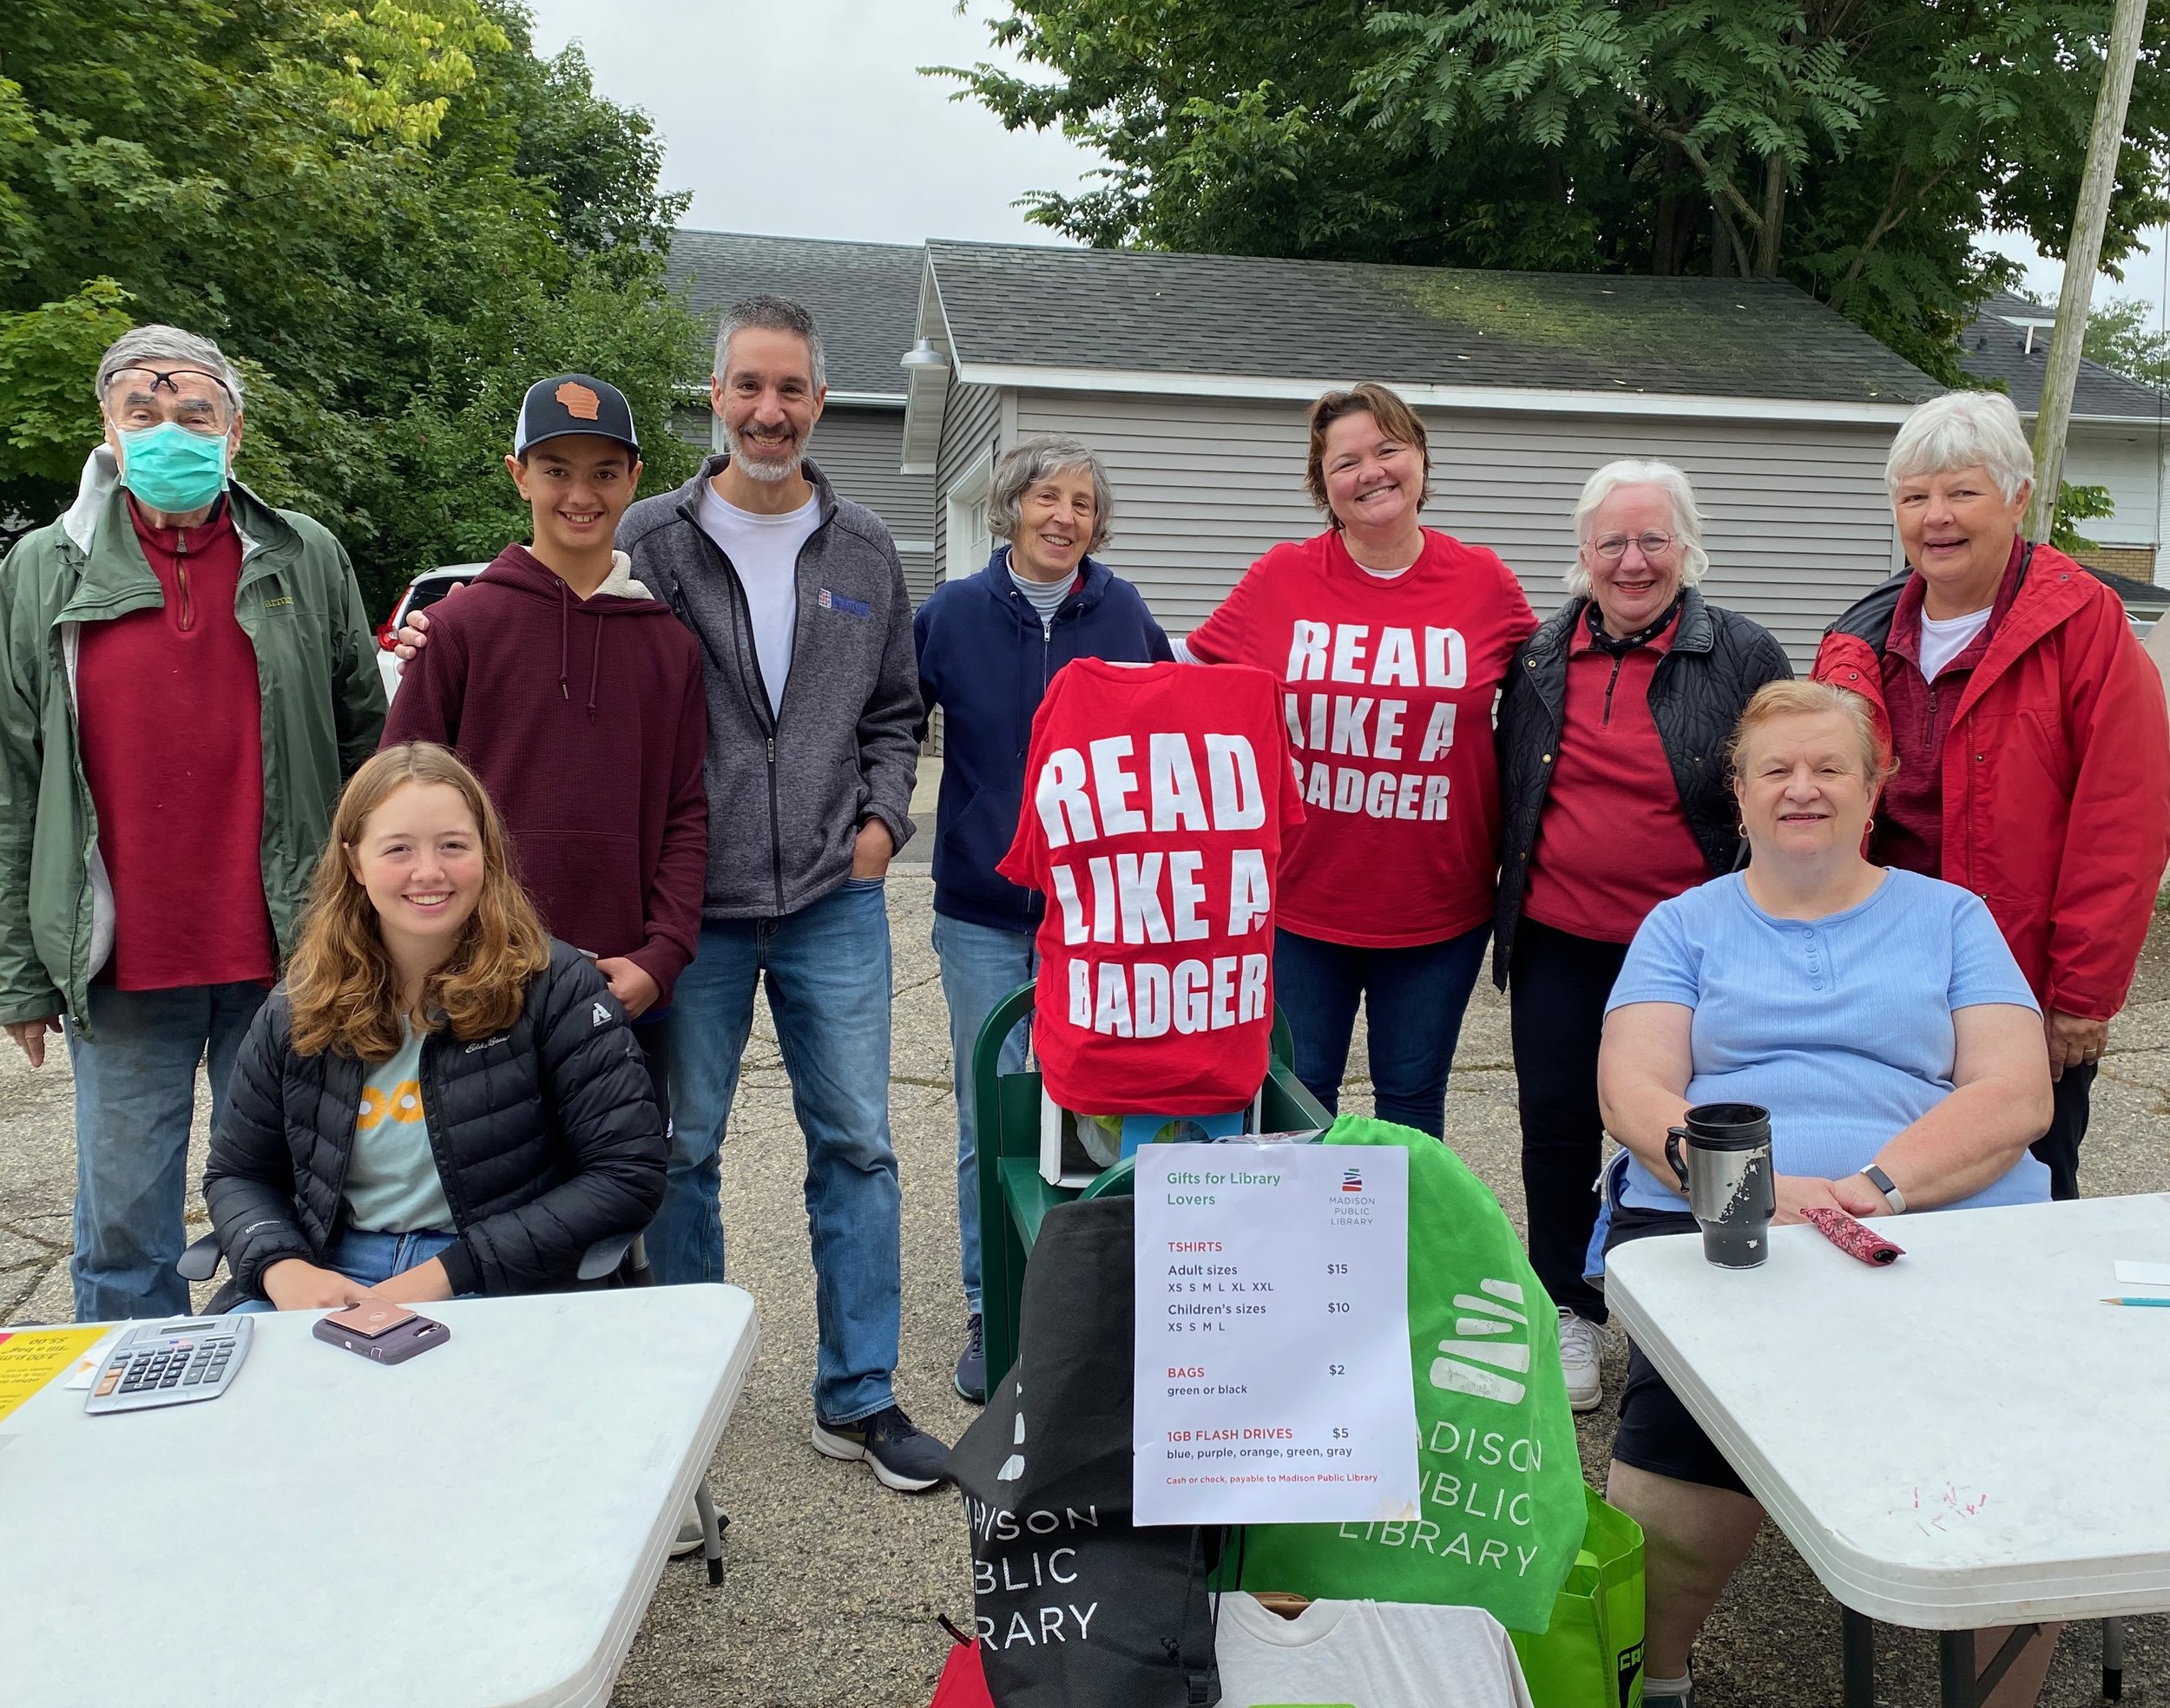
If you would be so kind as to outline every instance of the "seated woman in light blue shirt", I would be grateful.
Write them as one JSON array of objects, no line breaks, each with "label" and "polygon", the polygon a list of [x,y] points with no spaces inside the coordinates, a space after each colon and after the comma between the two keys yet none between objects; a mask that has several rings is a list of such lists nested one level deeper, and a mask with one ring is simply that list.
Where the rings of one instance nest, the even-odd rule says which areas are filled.
[{"label": "seated woman in light blue shirt", "polygon": [[[1748,1101],[1770,1109],[1779,1222],[1819,1205],[1860,1217],[2048,1200],[2049,1172],[2027,1151],[2052,1117],[2046,1046],[2036,1002],[1983,900],[1941,880],[1870,864],[1860,851],[1889,759],[1864,701],[1828,684],[1785,681],[1761,688],[1744,712],[1730,753],[1750,864],[1657,906],[1640,929],[1609,997],[1598,1077],[1606,1127],[1630,1154],[1614,1205],[1608,1250],[1628,1239],[1694,1228],[1664,1152],[1666,1133],[1698,1103]],[[1638,1350],[1632,1347],[1608,1497],[1641,1522],[1647,1536],[1646,1705],[1693,1705],[1687,1664],[1693,1639],[1756,1535],[1762,1508]],[[2022,1652],[1992,1702],[2031,1702],[2055,1643],[2053,1629]],[[1861,1171],[1873,1166],[1891,1182],[1891,1196]]]}]

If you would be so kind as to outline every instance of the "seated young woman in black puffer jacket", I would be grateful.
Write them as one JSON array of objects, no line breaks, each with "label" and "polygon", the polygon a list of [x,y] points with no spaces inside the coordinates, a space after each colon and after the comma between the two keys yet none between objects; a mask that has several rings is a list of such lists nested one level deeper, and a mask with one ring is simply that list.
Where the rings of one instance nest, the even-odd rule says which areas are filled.
[{"label": "seated young woman in black puffer jacket", "polygon": [[379,752],[347,784],[313,877],[309,910],[285,981],[260,1011],[240,1054],[210,1153],[204,1193],[240,1298],[283,1309],[338,1308],[370,1296],[410,1304],[464,1294],[513,1294],[568,1287],[591,1243],[645,1228],[663,1196],[667,1156],[661,1120],[640,1051],[602,978],[580,949],[550,940],[511,869],[505,832],[478,779],[444,747],[417,742]]}]

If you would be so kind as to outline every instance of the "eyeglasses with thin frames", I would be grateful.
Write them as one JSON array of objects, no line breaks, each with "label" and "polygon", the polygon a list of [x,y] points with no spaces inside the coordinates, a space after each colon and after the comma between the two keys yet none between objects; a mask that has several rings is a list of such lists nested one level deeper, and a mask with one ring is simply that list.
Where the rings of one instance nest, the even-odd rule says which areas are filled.
[{"label": "eyeglasses with thin frames", "polygon": [[1663,532],[1651,531],[1633,536],[1620,535],[1607,535],[1592,542],[1592,549],[1598,557],[1608,562],[1618,562],[1623,558],[1629,545],[1634,544],[1646,559],[1654,559],[1669,551],[1676,542],[1679,536]]}]

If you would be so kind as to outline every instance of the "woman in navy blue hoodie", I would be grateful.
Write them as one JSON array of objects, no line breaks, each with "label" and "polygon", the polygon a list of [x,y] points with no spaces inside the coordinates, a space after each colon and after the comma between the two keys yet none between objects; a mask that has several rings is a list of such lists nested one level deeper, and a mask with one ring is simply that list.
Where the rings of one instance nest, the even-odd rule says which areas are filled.
[{"label": "woman in navy blue hoodie", "polygon": [[[1032,720],[1053,673],[1076,657],[1140,663],[1170,660],[1170,643],[1135,588],[1088,555],[1108,540],[1112,516],[1111,486],[1099,457],[1079,440],[1046,434],[1024,440],[1003,457],[993,476],[988,527],[999,543],[982,573],[940,586],[918,610],[914,627],[922,692],[928,712],[944,710],[944,761],[933,863],[936,947],[950,1017],[958,1125],[958,1212],[969,1330],[954,1376],[958,1392],[976,1403],[984,1398],[977,1182],[970,1081],[971,1050],[989,1013],[1005,995],[1036,975],[1034,941],[1043,899],[996,874],[1016,831]],[[1003,1047],[1003,1070],[1022,1071],[1027,1035],[1022,1025]]]}]

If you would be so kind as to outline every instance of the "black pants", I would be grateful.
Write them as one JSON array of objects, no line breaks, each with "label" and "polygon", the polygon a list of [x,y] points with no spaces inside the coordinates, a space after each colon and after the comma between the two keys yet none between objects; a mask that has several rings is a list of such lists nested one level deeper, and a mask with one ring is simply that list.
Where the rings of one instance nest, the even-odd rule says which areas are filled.
[{"label": "black pants", "polygon": [[667,1016],[653,1021],[633,1022],[630,1029],[643,1054],[645,1066],[662,1121],[667,1144],[670,1132],[671,1111],[668,1090],[670,1054]]},{"label": "black pants", "polygon": [[1549,928],[1524,916],[1516,930],[1509,967],[1512,1047],[1517,1084],[1531,1266],[1555,1304],[1595,1323],[1608,1319],[1603,1294],[1582,1278],[1586,1256],[1599,1205],[1593,1188],[1601,1164],[1603,1135],[1595,1071],[1607,998],[1626,956],[1628,945],[1594,941]]},{"label": "black pants", "polygon": [[2030,1146],[2032,1154],[2049,1167],[2051,1173],[2051,1196],[2054,1200],[2075,1199],[2080,1196],[2077,1176],[2079,1149],[2088,1126],[2091,1088],[2098,1072],[2097,1063],[2068,1065],[2053,1086],[2054,1112],[2049,1129]]}]

